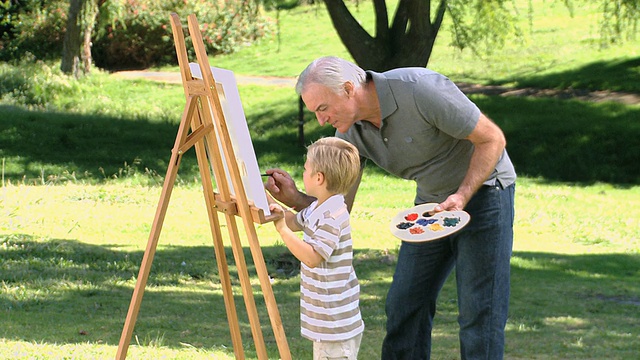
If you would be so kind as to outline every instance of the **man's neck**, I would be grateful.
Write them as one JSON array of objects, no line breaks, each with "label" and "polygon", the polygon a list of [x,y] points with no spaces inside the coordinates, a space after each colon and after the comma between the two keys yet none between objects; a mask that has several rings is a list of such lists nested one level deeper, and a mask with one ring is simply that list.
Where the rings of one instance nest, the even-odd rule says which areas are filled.
[{"label": "man's neck", "polygon": [[360,120],[367,121],[371,123],[379,129],[381,125],[381,113],[379,101],[374,81],[368,80],[365,85],[360,88],[360,93],[358,99],[360,117]]}]

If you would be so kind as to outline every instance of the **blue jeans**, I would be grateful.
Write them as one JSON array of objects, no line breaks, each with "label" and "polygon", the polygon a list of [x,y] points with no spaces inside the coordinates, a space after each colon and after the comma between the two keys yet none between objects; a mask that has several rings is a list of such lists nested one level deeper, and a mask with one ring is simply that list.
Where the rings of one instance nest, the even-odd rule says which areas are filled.
[{"label": "blue jeans", "polygon": [[471,220],[465,228],[443,239],[420,243],[403,242],[400,248],[397,266],[386,300],[387,333],[382,346],[382,360],[421,360],[430,358],[432,325],[436,310],[436,299],[451,270],[455,267],[459,314],[458,318],[461,359],[475,359],[498,360],[503,358],[504,346],[504,329],[507,321],[510,289],[510,260],[512,252],[515,184],[504,189],[499,186],[483,186],[470,201],[465,209],[470,214]]}]

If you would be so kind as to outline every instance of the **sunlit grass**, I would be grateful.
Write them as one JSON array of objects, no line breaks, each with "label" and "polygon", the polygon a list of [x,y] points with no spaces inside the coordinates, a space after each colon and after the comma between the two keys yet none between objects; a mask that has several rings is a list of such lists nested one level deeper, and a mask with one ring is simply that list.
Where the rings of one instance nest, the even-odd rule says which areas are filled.
[{"label": "sunlit grass", "polygon": [[[159,197],[159,187],[115,183],[96,186],[79,185],[49,186],[10,185],[0,189],[2,276],[0,307],[7,316],[2,326],[5,345],[0,355],[30,352],[45,359],[48,352],[94,358],[113,358]],[[639,263],[637,230],[639,187],[620,188],[603,183],[589,186],[549,184],[535,179],[521,178],[517,186],[511,310],[507,330],[507,358],[536,358],[540,350],[564,358],[628,358],[638,344],[633,314],[637,312],[640,290],[637,280]],[[172,195],[130,351],[131,358],[158,357],[176,359],[212,356],[218,358],[233,357],[202,191],[195,185],[177,185]],[[411,200],[413,189],[410,182],[371,172],[367,173],[352,215],[357,268],[363,291],[361,303],[367,329],[362,353],[377,359],[384,330],[384,298],[390,282],[399,242],[388,233],[388,220],[405,205],[386,197]],[[297,305],[298,279],[278,276],[273,265],[287,253],[272,224],[257,225],[258,236],[274,281],[273,285],[293,353],[303,359],[311,350],[299,335]],[[457,357],[456,291],[451,277],[442,291],[434,336],[434,357]],[[238,281],[232,280],[244,338],[251,339]],[[255,277],[252,281],[259,308],[264,303]],[[229,246],[226,252],[233,280],[236,272]],[[250,272],[254,271],[244,235],[241,230]],[[262,319],[266,339],[271,339],[268,319]],[[605,199],[624,211],[602,206]],[[249,339],[247,358],[253,358]],[[275,351],[273,340],[268,340],[271,351]]]}]

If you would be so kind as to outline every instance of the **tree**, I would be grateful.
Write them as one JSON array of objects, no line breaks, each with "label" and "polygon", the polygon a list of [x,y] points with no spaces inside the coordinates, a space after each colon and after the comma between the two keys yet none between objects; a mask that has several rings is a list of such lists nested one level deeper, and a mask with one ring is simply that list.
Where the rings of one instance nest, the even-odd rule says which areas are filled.
[{"label": "tree", "polygon": [[63,51],[61,63],[61,71],[66,74],[72,74],[77,77],[78,73],[78,67],[81,45],[80,34],[79,15],[83,0],[71,0],[69,10],[66,29],[63,46]]},{"label": "tree", "polygon": [[[373,70],[382,71],[397,67],[410,66],[426,67],[446,13],[450,16],[454,35],[454,45],[459,48],[469,48],[473,51],[480,51],[482,46],[490,47],[502,45],[507,38],[512,35],[521,36],[521,31],[517,25],[518,14],[515,0],[405,0],[399,0],[393,20],[390,24],[386,0],[372,0],[375,12],[375,36],[368,33],[353,16],[343,0],[324,0],[333,24],[343,43],[354,59],[361,67]],[[595,1],[602,4],[603,19],[601,23],[601,33],[604,43],[619,41],[625,33],[633,35],[637,30],[638,19],[640,15],[640,0],[582,0]],[[564,0],[565,5],[571,10],[575,0]],[[529,0],[528,5],[531,10],[532,2]]]},{"label": "tree", "polygon": [[72,74],[76,77],[78,76],[80,59],[82,59],[82,69],[85,74],[90,72],[92,60],[91,49],[91,40],[98,10],[98,6],[102,4],[105,0],[100,0],[97,4],[95,0],[70,0],[70,3],[63,45],[63,50],[61,62],[61,72],[68,74]]}]

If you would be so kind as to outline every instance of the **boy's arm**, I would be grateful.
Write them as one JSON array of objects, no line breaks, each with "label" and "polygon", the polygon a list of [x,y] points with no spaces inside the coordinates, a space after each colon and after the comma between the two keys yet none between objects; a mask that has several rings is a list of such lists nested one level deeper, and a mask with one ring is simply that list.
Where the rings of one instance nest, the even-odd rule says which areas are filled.
[{"label": "boy's arm", "polygon": [[284,218],[287,226],[290,230],[294,232],[298,231],[302,231],[302,229],[299,224],[296,220],[296,214],[288,210],[284,209]]},{"label": "boy's arm", "polygon": [[[267,192],[266,194],[268,203],[269,203],[270,210],[279,212],[283,212],[284,218],[286,225],[294,232],[303,230],[299,225],[295,219],[296,215],[291,211],[285,208],[280,204]],[[277,220],[275,223],[277,229]]]},{"label": "boy's arm", "polygon": [[279,204],[271,202],[270,207],[272,211],[284,211],[284,218],[280,218],[274,221],[275,226],[282,239],[289,250],[299,261],[312,268],[317,266],[325,260],[314,250],[312,246],[300,239],[294,232],[302,230],[295,219],[295,216],[292,212],[283,210]]},{"label": "boy's arm", "polygon": [[314,250],[312,246],[298,238],[294,232],[286,226],[277,227],[277,225],[276,228],[280,234],[282,239],[289,250],[295,257],[309,267],[314,268],[325,260]]}]

